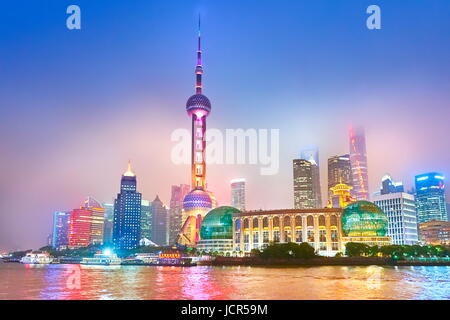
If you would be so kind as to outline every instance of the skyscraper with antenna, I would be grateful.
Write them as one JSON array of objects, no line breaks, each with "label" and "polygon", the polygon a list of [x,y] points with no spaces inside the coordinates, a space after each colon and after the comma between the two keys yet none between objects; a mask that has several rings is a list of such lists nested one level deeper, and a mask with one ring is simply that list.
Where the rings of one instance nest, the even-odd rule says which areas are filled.
[{"label": "skyscraper with antenna", "polygon": [[207,212],[213,208],[215,198],[212,193],[206,190],[206,164],[205,159],[206,143],[205,139],[206,127],[206,119],[210,113],[211,109],[211,104],[209,100],[203,93],[203,85],[202,81],[203,71],[201,41],[201,21],[199,16],[198,29],[198,37],[197,64],[195,68],[196,82],[195,88],[196,93],[188,99],[186,106],[186,110],[192,122],[191,166],[191,177],[192,191],[184,197],[183,208],[186,217],[177,242],[190,247],[195,246],[200,238],[199,230],[203,219]]}]

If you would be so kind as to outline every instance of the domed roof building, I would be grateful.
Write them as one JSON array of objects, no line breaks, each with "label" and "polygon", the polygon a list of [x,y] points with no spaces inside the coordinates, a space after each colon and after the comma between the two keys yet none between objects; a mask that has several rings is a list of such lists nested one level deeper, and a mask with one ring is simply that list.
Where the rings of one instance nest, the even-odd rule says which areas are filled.
[{"label": "domed roof building", "polygon": [[237,209],[229,206],[222,206],[209,211],[203,220],[200,229],[200,240],[197,244],[197,250],[205,252],[217,252],[221,254],[232,253],[232,233],[233,217],[241,212]]},{"label": "domed roof building", "polygon": [[371,202],[367,201],[357,201],[346,206],[343,211],[341,218],[343,235],[344,235],[343,242],[360,242],[372,245],[386,245],[391,244],[391,238],[386,236],[388,227],[388,220],[387,216],[378,206]]}]

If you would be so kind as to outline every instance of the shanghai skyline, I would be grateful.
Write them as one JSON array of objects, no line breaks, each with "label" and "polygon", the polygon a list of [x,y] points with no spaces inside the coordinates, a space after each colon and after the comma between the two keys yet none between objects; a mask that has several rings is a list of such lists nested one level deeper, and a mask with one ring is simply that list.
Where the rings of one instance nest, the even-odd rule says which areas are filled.
[{"label": "shanghai skyline", "polygon": [[[6,5],[0,16],[6,23],[1,39],[7,49],[0,53],[0,67],[4,75],[0,89],[4,105],[1,109],[3,155],[1,159],[5,184],[1,184],[0,249],[37,247],[45,241],[54,211],[76,208],[88,194],[101,202],[111,202],[119,188],[120,177],[131,158],[138,180],[138,188],[144,199],[154,199],[157,193],[165,204],[169,203],[171,185],[189,182],[189,165],[173,165],[170,159],[170,133],[177,128],[190,129],[184,110],[184,102],[193,90],[192,76],[195,47],[195,21],[198,12],[202,12],[205,59],[205,91],[214,103],[208,122],[209,128],[280,128],[280,173],[273,176],[260,176],[258,166],[242,165],[208,165],[208,188],[214,191],[221,205],[230,202],[229,180],[241,176],[247,180],[247,205],[249,209],[289,208],[293,206],[292,177],[292,161],[305,145],[318,145],[321,160],[322,196],[326,195],[327,157],[348,153],[348,128],[353,123],[366,127],[370,193],[378,190],[383,174],[390,173],[395,180],[402,180],[409,191],[417,174],[435,170],[450,176],[450,152],[441,139],[450,133],[446,121],[449,115],[450,85],[448,78],[450,46],[446,37],[450,28],[450,21],[438,8],[413,2],[407,6],[383,2],[383,29],[371,32],[364,26],[366,1],[357,5],[354,0],[331,10],[320,1],[308,5],[288,2],[281,9],[268,1],[258,1],[258,15],[252,15],[256,1],[244,1],[237,12],[223,1],[207,4],[203,1],[180,5],[140,2],[136,5],[114,4],[102,5],[79,1],[84,10],[82,30],[72,32],[64,28],[65,4],[47,3],[52,10],[42,10],[36,4],[21,8]],[[273,21],[272,28],[261,32],[266,19]],[[422,23],[415,26],[410,22],[420,18]],[[293,27],[300,32],[294,36],[289,33]]]}]

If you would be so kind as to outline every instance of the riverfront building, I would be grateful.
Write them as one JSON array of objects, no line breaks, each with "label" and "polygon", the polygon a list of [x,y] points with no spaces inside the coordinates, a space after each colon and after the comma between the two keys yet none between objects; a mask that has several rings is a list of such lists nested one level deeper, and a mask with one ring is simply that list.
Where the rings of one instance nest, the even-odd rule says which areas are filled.
[{"label": "riverfront building", "polygon": [[54,211],[53,220],[52,247],[56,249],[62,249],[67,247],[69,242],[69,238],[70,216],[70,212],[62,212],[59,211],[55,212]]},{"label": "riverfront building", "polygon": [[137,190],[137,181],[136,176],[132,170],[130,161],[127,170],[122,176],[121,181],[120,192],[115,200],[114,209],[113,243],[116,249],[133,249],[139,246],[141,230],[141,208],[142,196]]},{"label": "riverfront building", "polygon": [[423,244],[438,245],[450,245],[450,222],[444,221],[438,221],[434,220],[419,224],[420,235],[420,239]]},{"label": "riverfront building", "polygon": [[197,251],[210,253],[215,252],[222,255],[230,254],[231,255],[233,251],[233,232],[232,228],[233,222],[233,217],[241,212],[235,208],[227,206],[222,206],[212,210],[204,217],[200,230],[201,239],[197,244]]},{"label": "riverfront building", "polygon": [[306,242],[313,246],[320,255],[333,256],[337,253],[343,251],[344,247],[342,246],[341,217],[343,210],[339,208],[323,208],[321,209],[294,209],[247,211],[233,217],[233,248],[236,253],[248,253],[253,249],[262,249],[270,243],[294,242],[299,243]]},{"label": "riverfront building", "polygon": [[415,177],[416,196],[417,208],[417,215],[419,223],[427,222],[433,220],[444,221],[448,221],[445,192],[444,177],[442,174],[435,172],[422,174]]},{"label": "riverfront building", "polygon": [[382,185],[379,194],[375,194],[373,197],[374,203],[381,208],[388,218],[388,230],[387,235],[392,238],[392,243],[396,245],[414,245],[418,243],[418,229],[416,208],[416,204],[414,195],[403,192],[403,183],[394,182],[388,175],[385,175],[382,180]]},{"label": "riverfront building", "polygon": [[75,209],[70,212],[70,219],[68,241],[68,247],[73,248],[85,247],[93,244],[103,244],[104,218],[105,210],[101,204],[91,197],[88,197],[83,205],[79,209]]}]

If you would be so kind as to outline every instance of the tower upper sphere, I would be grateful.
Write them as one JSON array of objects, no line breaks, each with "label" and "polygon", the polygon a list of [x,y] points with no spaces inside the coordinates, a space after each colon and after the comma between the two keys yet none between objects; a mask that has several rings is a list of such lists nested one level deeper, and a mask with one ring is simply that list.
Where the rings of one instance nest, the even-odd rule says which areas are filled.
[{"label": "tower upper sphere", "polygon": [[186,111],[187,111],[189,116],[190,116],[194,113],[198,115],[199,112],[200,114],[208,116],[211,110],[211,104],[209,100],[205,95],[201,94],[195,94],[189,98],[186,104]]}]

